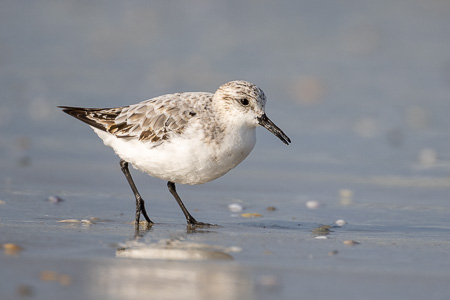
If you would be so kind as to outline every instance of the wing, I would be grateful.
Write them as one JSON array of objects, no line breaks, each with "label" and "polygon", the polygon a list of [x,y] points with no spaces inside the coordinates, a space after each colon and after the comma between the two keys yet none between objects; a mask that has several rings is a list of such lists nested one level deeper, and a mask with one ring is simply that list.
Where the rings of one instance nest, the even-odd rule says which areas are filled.
[{"label": "wing", "polygon": [[108,128],[108,132],[112,133],[118,137],[136,137],[143,141],[147,141],[156,142],[169,139],[171,134],[181,134],[184,130],[189,120],[196,116],[197,113],[185,99],[179,93],[162,96],[123,108],[121,112],[117,117],[114,124]]},{"label": "wing", "polygon": [[161,96],[133,105],[117,108],[107,108],[103,109],[95,108],[84,108],[59,106],[68,114],[94,127],[112,134],[120,138],[137,138],[143,141],[148,141],[156,143],[169,139],[171,135],[182,133],[191,119],[195,118],[197,111],[195,108],[195,100],[211,97],[212,95],[205,93],[199,93],[200,98],[197,99],[195,93],[182,93]]},{"label": "wing", "polygon": [[103,108],[105,109],[97,108],[87,108],[77,107],[61,106],[57,106],[60,108],[66,113],[86,123],[91,126],[104,131],[108,131],[108,128],[113,124],[115,119],[121,112],[122,108]]}]

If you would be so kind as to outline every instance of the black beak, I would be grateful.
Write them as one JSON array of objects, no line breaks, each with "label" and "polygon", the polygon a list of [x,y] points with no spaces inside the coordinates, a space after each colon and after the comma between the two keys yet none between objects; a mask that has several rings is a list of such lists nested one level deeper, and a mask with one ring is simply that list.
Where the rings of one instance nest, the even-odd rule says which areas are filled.
[{"label": "black beak", "polygon": [[269,119],[266,115],[267,114],[263,114],[261,117],[257,117],[259,124],[268,130],[276,136],[284,143],[288,146],[290,142],[291,144],[291,141],[287,135]]}]

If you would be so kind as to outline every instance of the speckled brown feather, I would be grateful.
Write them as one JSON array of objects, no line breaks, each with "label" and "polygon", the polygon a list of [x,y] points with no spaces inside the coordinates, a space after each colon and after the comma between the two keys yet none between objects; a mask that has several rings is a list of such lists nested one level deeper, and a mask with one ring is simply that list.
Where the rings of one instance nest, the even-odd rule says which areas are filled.
[{"label": "speckled brown feather", "polygon": [[104,131],[108,131],[109,127],[113,125],[117,116],[121,113],[122,108],[106,108],[102,109],[98,108],[83,108],[79,107],[57,106],[63,109],[63,113],[64,112],[86,123],[91,126]]},{"label": "speckled brown feather", "polygon": [[[160,96],[137,104],[116,108],[85,108],[60,106],[66,113],[96,128],[110,133],[120,138],[137,138],[142,141],[148,141],[156,143],[168,140],[171,134],[181,134],[184,130],[189,120],[198,114],[192,109],[193,101],[185,93]],[[207,96],[212,97],[212,95],[207,93],[201,94],[202,97]],[[171,101],[167,101],[169,97]]]}]

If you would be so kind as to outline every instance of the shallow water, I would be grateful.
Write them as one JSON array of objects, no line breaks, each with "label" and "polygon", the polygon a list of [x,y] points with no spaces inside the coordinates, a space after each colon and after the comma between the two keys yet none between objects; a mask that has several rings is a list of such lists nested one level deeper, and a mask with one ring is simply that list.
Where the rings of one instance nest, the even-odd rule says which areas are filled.
[{"label": "shallow water", "polygon": [[[150,297],[154,299],[325,299],[450,299],[450,203],[449,199],[450,183],[450,65],[448,32],[450,7],[447,1],[362,2],[356,3],[289,1],[278,3],[196,3],[195,8],[184,4],[126,2],[91,3],[35,1],[26,5],[16,1],[2,5],[0,23],[0,244],[0,285],[1,299],[79,299],[132,299]],[[198,186],[176,186],[181,197],[197,220],[220,225],[192,231],[186,228],[182,213],[163,182],[131,170],[155,226],[136,230],[133,225],[134,199],[112,150],[106,148],[88,127],[60,112],[55,105],[110,107],[134,103],[163,93],[185,91],[213,91],[221,84],[232,79],[246,79],[259,85],[268,97],[267,114],[294,142],[288,147],[264,129],[258,129],[258,142],[253,152],[240,166],[216,181]],[[245,218],[227,208],[231,203],[241,204],[244,213],[259,213],[261,217]],[[331,225],[328,234],[316,239],[321,225]],[[334,224],[340,219],[347,221],[342,227]],[[343,241],[355,241],[352,247]]]}]

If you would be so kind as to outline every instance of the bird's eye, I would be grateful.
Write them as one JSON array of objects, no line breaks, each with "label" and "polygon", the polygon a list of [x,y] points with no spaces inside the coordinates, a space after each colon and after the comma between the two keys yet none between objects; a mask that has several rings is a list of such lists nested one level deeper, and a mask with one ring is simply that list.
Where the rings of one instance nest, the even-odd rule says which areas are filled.
[{"label": "bird's eye", "polygon": [[244,99],[240,99],[240,103],[245,106],[246,106],[250,103],[249,102],[247,98],[242,98]]}]

